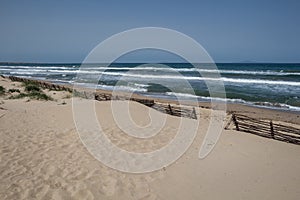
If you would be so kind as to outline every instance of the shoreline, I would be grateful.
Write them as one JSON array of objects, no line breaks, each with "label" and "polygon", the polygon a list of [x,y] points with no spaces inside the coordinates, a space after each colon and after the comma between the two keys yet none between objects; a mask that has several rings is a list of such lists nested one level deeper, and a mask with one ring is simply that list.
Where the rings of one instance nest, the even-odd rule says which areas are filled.
[{"label": "shoreline", "polygon": [[[127,71],[133,69],[138,71],[130,75],[130,79],[139,78],[141,73],[143,78],[150,79],[157,77],[156,71],[161,69],[151,65],[140,68],[136,63],[114,63],[110,66],[104,69],[100,62],[95,65],[100,65],[96,67],[89,67],[81,70],[80,63],[67,63],[63,64],[53,63],[37,63],[27,66],[16,66],[16,64],[11,66],[3,66],[3,75],[8,76],[15,76],[52,82],[60,84],[74,84],[74,79],[77,73],[102,74],[106,80],[99,84],[90,84],[88,79],[82,81],[83,87],[90,88],[96,87],[105,90],[121,90],[134,91],[145,96],[152,96],[170,100],[176,96],[184,99],[194,98],[201,102],[214,101],[225,101],[225,95],[227,103],[235,103],[254,106],[255,107],[279,110],[284,110],[300,112],[300,105],[298,90],[299,81],[297,80],[298,72],[298,65],[292,64],[292,66],[282,66],[278,63],[273,63],[272,66],[265,64],[260,65],[254,64],[253,68],[247,68],[248,64],[242,65],[237,64],[229,65],[225,63],[217,63],[218,68],[217,72],[222,75],[222,80],[226,86],[226,94],[220,98],[210,96],[204,83],[207,78],[198,77],[198,73],[195,74],[198,70],[193,69],[188,63],[174,63],[169,66],[183,75],[183,79],[194,81],[193,85],[195,96],[189,94],[185,94],[184,90],[180,89],[180,85],[176,86],[180,90],[176,93],[148,81],[141,81],[145,84],[140,84],[134,80],[124,84],[114,86],[118,76],[126,76]],[[164,78],[174,82],[175,86],[179,77],[169,74],[169,70],[165,71],[163,69]],[[204,73],[215,73],[215,70],[210,70],[205,66],[203,66]],[[143,74],[145,69],[147,73]],[[148,75],[148,69],[150,74]]]},{"label": "shoreline", "polygon": [[[229,114],[233,113],[246,114],[250,117],[255,117],[259,119],[267,119],[271,120],[287,122],[289,123],[300,124],[300,111],[296,111],[284,109],[268,107],[265,107],[257,105],[250,105],[240,103],[226,102],[226,112]],[[143,99],[152,100],[159,103],[167,104],[171,104],[178,105],[178,101],[170,98],[164,98],[156,97],[151,95],[147,95],[141,94],[137,92],[136,93],[132,93],[125,91],[116,91],[117,95],[124,96],[132,95],[131,97],[139,99]],[[38,79],[32,79],[20,77],[12,76],[6,76],[0,75],[6,79],[10,79],[10,77],[14,77],[19,78],[26,80],[30,80],[35,81],[42,83],[56,85],[71,89],[73,91],[75,85],[66,83],[59,83],[51,80],[47,81]],[[212,109],[211,102],[203,102],[199,101],[197,102],[187,101],[183,101],[183,105],[197,107],[207,109]],[[99,89],[93,89],[79,86],[81,87],[75,87],[82,92],[88,92],[94,94],[94,93],[112,95],[113,91],[109,90]],[[217,106],[221,103],[223,108],[224,102],[217,102],[213,104]]]}]

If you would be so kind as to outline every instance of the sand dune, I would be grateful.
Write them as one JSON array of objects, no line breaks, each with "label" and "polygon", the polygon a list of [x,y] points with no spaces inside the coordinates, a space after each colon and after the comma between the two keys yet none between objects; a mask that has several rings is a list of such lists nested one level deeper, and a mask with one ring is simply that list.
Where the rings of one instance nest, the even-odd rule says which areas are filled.
[{"label": "sand dune", "polygon": [[[210,117],[210,109],[197,109],[200,127],[195,140],[186,153],[172,165],[154,172],[142,174],[123,173],[105,166],[91,155],[82,143],[77,133],[72,114],[72,98],[64,99],[66,92],[47,92],[53,96],[56,101],[41,101],[24,99],[10,100],[1,97],[0,130],[0,199],[273,199],[298,199],[300,195],[300,174],[300,146],[285,143],[231,130],[223,131],[219,140],[213,151],[203,161],[198,158],[199,149],[205,135]],[[132,115],[132,120],[141,127],[147,126],[151,121],[149,114],[159,119],[166,119],[163,129],[156,136],[146,139],[138,139],[128,135],[115,123],[110,101],[105,102],[94,102],[98,118],[107,137],[116,145],[129,151],[136,151],[145,152],[160,148],[168,143],[175,135],[180,122],[180,118],[163,114],[135,102],[128,102]],[[2,79],[0,83],[6,87],[21,87],[16,83],[6,82]],[[159,124],[159,120],[151,125],[154,130]],[[122,107],[123,102],[117,104]],[[120,116],[124,113],[117,112]],[[193,119],[184,119],[188,121]]]}]

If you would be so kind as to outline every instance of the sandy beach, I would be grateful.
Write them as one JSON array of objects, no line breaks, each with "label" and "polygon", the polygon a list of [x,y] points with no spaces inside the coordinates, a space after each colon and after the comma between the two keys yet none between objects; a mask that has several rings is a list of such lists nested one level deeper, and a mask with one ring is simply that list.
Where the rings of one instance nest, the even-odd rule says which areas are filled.
[{"label": "sandy beach", "polygon": [[[81,141],[78,134],[73,120],[72,105],[72,93],[65,91],[55,91],[43,90],[44,93],[52,97],[51,101],[29,99],[29,97],[18,99],[7,99],[11,94],[6,93],[0,97],[0,195],[0,199],[150,199],[278,199],[298,199],[300,195],[300,146],[257,136],[247,133],[237,131],[233,129],[223,131],[220,138],[212,152],[206,158],[199,160],[198,155],[200,146],[203,141],[209,123],[211,110],[204,108],[209,105],[202,104],[196,110],[200,126],[195,139],[184,155],[171,165],[157,171],[139,174],[125,173],[109,168],[97,160],[90,154]],[[108,138],[118,147],[131,151],[151,151],[166,145],[174,136],[181,118],[154,111],[157,118],[166,118],[166,124],[159,134],[146,140],[133,138],[123,133],[114,120],[110,101],[95,101],[96,114]],[[276,121],[284,121],[299,129],[300,121],[298,113],[270,110],[233,104],[228,106],[228,110],[262,118],[272,119]],[[136,102],[127,102],[132,112],[132,120],[141,126],[146,126],[151,121],[147,116],[152,109]],[[0,83],[6,90],[13,89],[18,89],[22,92],[24,88],[20,82],[13,82],[6,78],[0,77]],[[82,101],[94,101],[76,97]],[[194,119],[184,119],[190,122]],[[119,101],[120,106],[125,102]]]}]

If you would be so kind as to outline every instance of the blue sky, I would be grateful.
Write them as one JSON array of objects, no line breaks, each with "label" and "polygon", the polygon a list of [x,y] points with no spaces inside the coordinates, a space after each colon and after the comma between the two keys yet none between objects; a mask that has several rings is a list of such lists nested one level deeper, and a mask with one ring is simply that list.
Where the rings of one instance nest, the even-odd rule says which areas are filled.
[{"label": "blue sky", "polygon": [[[287,0],[259,1],[255,0],[243,1],[210,0],[204,1],[159,1],[155,0],[147,1],[74,1],[30,1],[0,0],[0,61],[29,62],[81,62],[94,47],[102,41],[114,34],[132,28],[152,26],[170,28],[181,32],[193,38],[203,46],[216,62],[238,62],[245,61],[268,62],[300,62],[300,1]],[[149,62],[153,60],[168,61],[177,61],[171,56],[166,54],[146,53],[141,52],[123,57],[123,61]]]}]

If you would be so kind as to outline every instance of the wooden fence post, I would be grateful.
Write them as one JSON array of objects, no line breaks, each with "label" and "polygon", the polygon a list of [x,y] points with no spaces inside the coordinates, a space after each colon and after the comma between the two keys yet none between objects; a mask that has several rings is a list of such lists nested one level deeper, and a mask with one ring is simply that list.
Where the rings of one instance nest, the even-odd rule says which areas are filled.
[{"label": "wooden fence post", "polygon": [[275,139],[274,130],[273,124],[272,120],[270,120],[270,124],[271,136],[274,140]]},{"label": "wooden fence post", "polygon": [[87,91],[84,91],[84,95],[87,100],[88,98],[86,92]]},{"label": "wooden fence post", "polygon": [[236,130],[239,131],[238,121],[237,120],[235,114],[233,114],[232,117],[234,123],[236,127]]},{"label": "wooden fence post", "polygon": [[170,104],[168,104],[168,107],[170,111],[171,115],[173,115],[173,112]]},{"label": "wooden fence post", "polygon": [[192,112],[194,119],[198,119],[197,118],[196,112],[194,107],[193,106],[193,111]]}]

